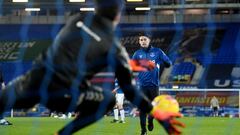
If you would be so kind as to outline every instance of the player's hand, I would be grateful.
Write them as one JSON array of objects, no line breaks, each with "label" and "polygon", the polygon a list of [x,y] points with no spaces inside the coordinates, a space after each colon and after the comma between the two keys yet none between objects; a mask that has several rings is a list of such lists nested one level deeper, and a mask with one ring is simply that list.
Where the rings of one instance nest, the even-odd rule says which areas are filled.
[{"label": "player's hand", "polygon": [[129,61],[130,67],[131,67],[133,71],[147,71],[151,70],[155,68],[155,63],[149,60],[143,59],[141,60],[131,60]]},{"label": "player's hand", "polygon": [[176,113],[166,112],[162,111],[159,109],[154,108],[152,112],[151,113],[151,114],[163,127],[169,135],[179,135],[183,132],[178,128],[176,127],[180,127],[184,128],[185,126],[185,124],[181,122],[176,120],[175,118],[182,117],[182,114],[180,113]]},{"label": "player's hand", "polygon": [[112,90],[112,94],[116,95],[117,94],[117,90]]}]

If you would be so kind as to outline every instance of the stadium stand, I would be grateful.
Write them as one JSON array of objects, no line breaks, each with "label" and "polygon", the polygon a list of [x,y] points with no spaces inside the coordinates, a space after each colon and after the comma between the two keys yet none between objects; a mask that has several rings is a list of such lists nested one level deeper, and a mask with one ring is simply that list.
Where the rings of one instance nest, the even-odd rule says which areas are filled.
[{"label": "stadium stand", "polygon": [[178,64],[176,64],[174,65],[172,71],[172,79],[173,83],[183,83],[187,84],[190,83],[191,79],[193,76],[196,69],[196,67],[193,63],[189,62],[182,62]]}]

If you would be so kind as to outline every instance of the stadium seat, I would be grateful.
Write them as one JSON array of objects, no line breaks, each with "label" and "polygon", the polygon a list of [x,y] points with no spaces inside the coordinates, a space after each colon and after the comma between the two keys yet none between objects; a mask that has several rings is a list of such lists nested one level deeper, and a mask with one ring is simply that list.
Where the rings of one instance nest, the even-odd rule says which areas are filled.
[{"label": "stadium seat", "polygon": [[172,72],[171,74],[173,83],[182,83],[186,84],[190,83],[191,79],[193,76],[196,69],[196,67],[193,63],[189,62],[182,62],[173,66]]}]

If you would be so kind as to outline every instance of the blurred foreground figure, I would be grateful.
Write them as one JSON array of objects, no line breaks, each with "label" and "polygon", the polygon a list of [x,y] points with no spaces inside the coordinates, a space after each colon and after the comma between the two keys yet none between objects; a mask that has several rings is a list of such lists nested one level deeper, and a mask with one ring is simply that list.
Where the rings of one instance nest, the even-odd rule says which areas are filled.
[{"label": "blurred foreground figure", "polygon": [[182,115],[179,114],[167,114],[154,107],[148,99],[144,96],[134,87],[131,74],[132,72],[129,63],[134,67],[140,67],[142,63],[146,68],[148,63],[140,62],[129,62],[129,57],[124,47],[120,45],[119,41],[115,38],[114,31],[120,19],[120,12],[123,4],[121,0],[96,0],[96,12],[93,14],[87,14],[87,16],[77,15],[73,16],[62,29],[57,36],[53,45],[49,47],[47,51],[40,55],[36,60],[33,68],[24,75],[17,78],[11,82],[6,87],[0,94],[0,114],[11,108],[29,108],[33,106],[37,103],[41,103],[47,107],[52,111],[63,112],[77,112],[78,114],[75,119],[60,130],[55,134],[64,135],[72,134],[75,132],[87,126],[103,117],[105,113],[112,109],[115,104],[115,98],[111,91],[105,90],[99,87],[95,87],[90,84],[90,81],[96,73],[111,67],[114,72],[120,87],[123,91],[126,98],[138,107],[142,111],[151,113],[165,128],[169,134],[175,133],[179,134],[181,132],[175,128],[175,125],[179,125],[183,126],[182,123],[175,121],[174,118]]},{"label": "blurred foreground figure", "polygon": [[[12,123],[11,123],[5,119],[4,118],[4,114],[0,114],[0,125],[6,126],[7,125],[12,125]],[[5,88],[5,84],[3,75],[1,69],[0,71],[0,91]]]}]

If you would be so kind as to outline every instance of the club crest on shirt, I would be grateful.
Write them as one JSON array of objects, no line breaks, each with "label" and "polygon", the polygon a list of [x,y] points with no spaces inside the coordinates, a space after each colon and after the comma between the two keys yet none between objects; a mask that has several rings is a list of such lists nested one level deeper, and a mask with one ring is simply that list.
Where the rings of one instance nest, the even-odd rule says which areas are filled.
[{"label": "club crest on shirt", "polygon": [[150,53],[150,57],[155,57],[155,53]]}]

